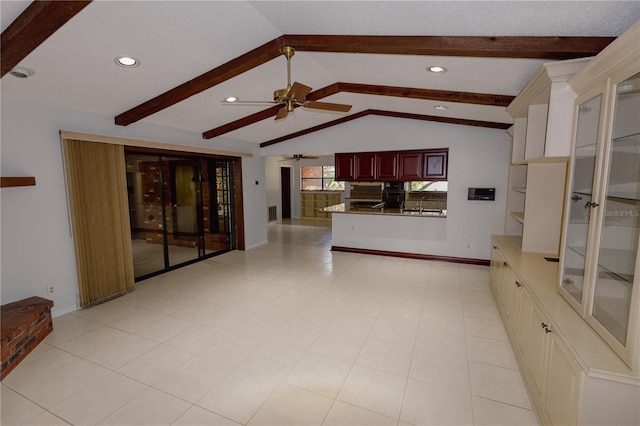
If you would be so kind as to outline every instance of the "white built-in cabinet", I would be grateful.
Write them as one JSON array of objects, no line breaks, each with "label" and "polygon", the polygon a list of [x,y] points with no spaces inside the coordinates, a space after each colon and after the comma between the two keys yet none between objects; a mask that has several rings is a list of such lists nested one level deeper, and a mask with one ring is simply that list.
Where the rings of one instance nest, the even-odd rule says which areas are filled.
[{"label": "white built-in cabinet", "polygon": [[640,256],[637,251],[640,244],[640,42],[640,21],[618,38],[594,58],[545,64],[507,109],[515,119],[511,130],[512,144],[505,235],[492,237],[490,285],[515,354],[542,421],[550,425],[640,425],[640,290]]},{"label": "white built-in cabinet", "polygon": [[573,110],[572,106],[575,95],[568,85],[566,80],[589,63],[587,58],[545,64],[514,100],[507,109],[514,119],[514,124],[508,131],[512,138],[511,162],[509,172],[505,234],[518,236],[522,238],[521,246],[523,251],[546,253],[557,256],[559,252],[567,167]]},{"label": "white built-in cabinet", "polygon": [[503,321],[508,337],[540,418],[545,425],[640,425],[640,382],[637,376],[578,314],[568,305],[558,292],[555,281],[558,273],[558,263],[546,260],[543,254],[521,251],[519,237],[507,236],[493,236],[490,269],[490,287]]},{"label": "white built-in cabinet", "polygon": [[637,374],[640,364],[639,336],[640,284],[640,154],[640,22],[608,47],[584,69],[568,81],[578,96],[575,103],[575,129],[572,149],[569,186],[567,191],[559,286],[561,294]]}]

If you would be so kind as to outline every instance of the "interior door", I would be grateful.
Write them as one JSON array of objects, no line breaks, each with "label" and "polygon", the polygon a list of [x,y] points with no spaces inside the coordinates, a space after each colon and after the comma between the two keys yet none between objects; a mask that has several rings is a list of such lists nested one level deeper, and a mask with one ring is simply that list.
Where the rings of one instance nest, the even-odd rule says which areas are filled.
[{"label": "interior door", "polygon": [[281,167],[281,195],[282,215],[282,219],[291,219],[291,168],[287,167]]}]

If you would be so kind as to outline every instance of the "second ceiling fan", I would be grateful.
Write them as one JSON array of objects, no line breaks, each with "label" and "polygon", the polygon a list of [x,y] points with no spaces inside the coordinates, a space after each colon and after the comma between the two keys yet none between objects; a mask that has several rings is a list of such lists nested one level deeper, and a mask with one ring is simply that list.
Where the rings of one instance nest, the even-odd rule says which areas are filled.
[{"label": "second ceiling fan", "polygon": [[281,50],[287,61],[287,87],[282,89],[274,90],[274,101],[255,101],[227,100],[223,101],[224,104],[277,104],[282,105],[275,117],[275,121],[287,117],[288,113],[293,112],[296,106],[301,106],[307,108],[327,111],[340,112],[347,112],[353,107],[350,105],[324,102],[310,101],[306,100],[306,96],[311,92],[312,88],[303,84],[297,82],[291,83],[291,58],[295,53],[295,49],[290,46],[284,46]]}]

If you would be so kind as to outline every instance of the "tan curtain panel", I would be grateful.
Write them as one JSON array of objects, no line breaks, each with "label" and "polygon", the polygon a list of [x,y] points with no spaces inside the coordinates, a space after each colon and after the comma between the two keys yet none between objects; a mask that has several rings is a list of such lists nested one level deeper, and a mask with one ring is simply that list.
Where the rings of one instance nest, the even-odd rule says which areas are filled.
[{"label": "tan curtain panel", "polygon": [[62,139],[64,157],[79,285],[80,306],[84,308],[106,301],[127,293],[134,289],[134,278],[128,207],[124,147],[120,145]]}]

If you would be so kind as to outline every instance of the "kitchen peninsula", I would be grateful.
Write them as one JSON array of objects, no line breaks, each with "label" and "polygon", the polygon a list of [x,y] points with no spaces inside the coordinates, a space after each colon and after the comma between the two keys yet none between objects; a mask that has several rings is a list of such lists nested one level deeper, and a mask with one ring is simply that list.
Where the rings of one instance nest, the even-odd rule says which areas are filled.
[{"label": "kitchen peninsula", "polygon": [[321,211],[328,213],[343,213],[350,214],[373,215],[405,216],[420,217],[429,217],[446,218],[447,211],[440,209],[426,209],[414,208],[410,209],[398,208],[388,208],[383,205],[379,207],[375,205],[369,206],[364,206],[359,203],[348,202],[322,208]]},{"label": "kitchen peninsula", "polygon": [[464,247],[458,247],[457,241],[452,238],[446,205],[439,207],[420,198],[410,197],[397,206],[388,207],[385,202],[373,200],[365,201],[356,197],[339,204],[323,208],[321,211],[332,214],[332,250],[419,259],[447,261],[487,265],[488,260],[460,255],[470,253],[472,244],[465,240]]}]

